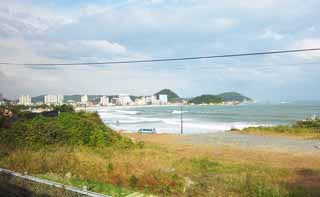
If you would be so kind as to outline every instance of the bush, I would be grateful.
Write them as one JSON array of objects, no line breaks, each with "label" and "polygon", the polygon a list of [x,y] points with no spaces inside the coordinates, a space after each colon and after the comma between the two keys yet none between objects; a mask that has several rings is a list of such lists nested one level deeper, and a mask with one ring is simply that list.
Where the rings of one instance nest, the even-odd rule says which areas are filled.
[{"label": "bush", "polygon": [[54,109],[54,111],[65,112],[75,112],[75,111],[72,105],[68,105],[64,104],[60,106],[55,106]]},{"label": "bush", "polygon": [[320,129],[320,119],[316,118],[318,119],[314,119],[301,121],[296,122],[296,124],[292,127],[301,128],[313,128]]},{"label": "bush", "polygon": [[127,148],[135,144],[130,139],[122,137],[104,124],[96,113],[77,113],[63,112],[57,117],[48,117],[38,116],[29,120],[19,120],[11,125],[9,128],[0,130],[0,143],[12,146],[38,146],[56,144],[80,145],[97,146],[108,146],[121,143],[121,146]]}]

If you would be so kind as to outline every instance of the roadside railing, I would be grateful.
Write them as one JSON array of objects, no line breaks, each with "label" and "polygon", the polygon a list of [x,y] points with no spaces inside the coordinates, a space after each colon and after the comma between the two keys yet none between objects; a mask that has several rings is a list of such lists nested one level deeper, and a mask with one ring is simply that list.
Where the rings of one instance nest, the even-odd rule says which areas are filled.
[{"label": "roadside railing", "polygon": [[91,197],[109,197],[109,196],[85,190],[82,190],[78,188],[51,181],[46,180],[23,174],[0,168],[0,196],[12,197],[15,196],[24,196],[28,197],[35,196],[51,197],[56,196],[60,196],[64,197],[65,196],[70,197],[68,196],[82,197],[86,196]]}]

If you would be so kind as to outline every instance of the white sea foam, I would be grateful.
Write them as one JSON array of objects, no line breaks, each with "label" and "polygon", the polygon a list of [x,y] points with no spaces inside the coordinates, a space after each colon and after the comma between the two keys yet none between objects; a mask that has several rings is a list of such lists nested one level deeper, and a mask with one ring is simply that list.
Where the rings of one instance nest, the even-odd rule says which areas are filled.
[{"label": "white sea foam", "polygon": [[178,110],[174,110],[170,113],[175,114],[179,114],[189,112],[187,111],[182,111],[182,112]]},{"label": "white sea foam", "polygon": [[[181,125],[181,120],[173,115],[181,113],[179,110],[164,110],[158,112],[150,111],[135,111],[125,110],[121,109],[102,109],[98,111],[103,121],[107,124],[112,128],[118,130],[124,130],[134,132],[141,128],[156,128],[157,133],[179,133]],[[229,130],[233,128],[242,129],[248,127],[254,127],[263,125],[251,122],[218,122],[206,120],[192,112],[193,113],[187,113],[183,120],[183,124],[184,132],[189,134],[194,133],[200,133],[221,132]],[[183,111],[184,114],[188,111]]]},{"label": "white sea foam", "polygon": [[133,115],[139,114],[141,112],[137,111],[131,111],[119,110],[115,110],[115,112],[126,114]]}]

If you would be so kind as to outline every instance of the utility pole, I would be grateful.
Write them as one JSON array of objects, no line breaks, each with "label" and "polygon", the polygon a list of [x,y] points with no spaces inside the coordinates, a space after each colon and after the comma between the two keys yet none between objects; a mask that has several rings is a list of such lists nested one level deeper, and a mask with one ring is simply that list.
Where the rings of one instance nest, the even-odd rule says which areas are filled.
[{"label": "utility pole", "polygon": [[182,99],[181,106],[181,134],[183,134],[183,101]]}]

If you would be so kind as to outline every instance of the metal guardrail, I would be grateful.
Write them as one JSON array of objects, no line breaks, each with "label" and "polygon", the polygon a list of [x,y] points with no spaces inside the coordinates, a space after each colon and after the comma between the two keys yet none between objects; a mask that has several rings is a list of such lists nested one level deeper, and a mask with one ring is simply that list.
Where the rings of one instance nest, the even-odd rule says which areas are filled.
[{"label": "metal guardrail", "polygon": [[[0,186],[4,187],[12,187],[11,191],[12,190],[21,190],[19,191],[12,191],[17,194],[11,196],[77,196],[81,197],[85,196],[92,197],[110,197],[107,195],[101,194],[85,190],[55,182],[42,179],[27,175],[0,168]],[[7,193],[11,189],[5,188]],[[10,197],[10,194],[6,195]],[[56,191],[49,191],[54,190]]]}]

